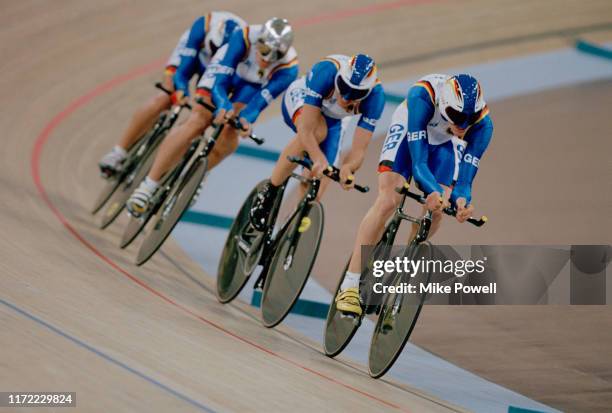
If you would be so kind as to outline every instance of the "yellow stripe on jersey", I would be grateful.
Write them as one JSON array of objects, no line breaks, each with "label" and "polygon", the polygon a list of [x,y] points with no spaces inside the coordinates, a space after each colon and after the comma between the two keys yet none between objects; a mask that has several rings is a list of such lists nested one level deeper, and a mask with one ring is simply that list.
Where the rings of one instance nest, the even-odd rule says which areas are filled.
[{"label": "yellow stripe on jersey", "polygon": [[488,106],[484,105],[486,106],[483,108],[479,117],[474,124],[476,124],[486,117],[489,113],[489,109]]},{"label": "yellow stripe on jersey", "polygon": [[433,88],[430,83],[431,82],[425,81],[417,81],[414,86],[419,86],[424,88],[428,93],[433,104],[434,103],[435,105],[435,93]]},{"label": "yellow stripe on jersey", "polygon": [[[242,30],[244,43],[245,45],[245,50],[247,50],[247,52],[250,48],[249,33],[249,25]],[[248,51],[247,54],[248,56]]]},{"label": "yellow stripe on jersey", "polygon": [[285,64],[279,65],[273,69],[270,73],[268,77],[271,78],[274,73],[280,70],[294,66],[296,66],[298,63],[298,59],[296,56],[295,58]]},{"label": "yellow stripe on jersey", "polygon": [[210,30],[211,14],[212,13],[208,13],[204,18],[205,22],[204,21],[205,27],[205,35],[208,35]]},{"label": "yellow stripe on jersey", "polygon": [[336,67],[338,69],[340,69],[340,62],[337,60],[331,57],[327,57],[321,60],[324,61],[329,61],[333,63]]}]

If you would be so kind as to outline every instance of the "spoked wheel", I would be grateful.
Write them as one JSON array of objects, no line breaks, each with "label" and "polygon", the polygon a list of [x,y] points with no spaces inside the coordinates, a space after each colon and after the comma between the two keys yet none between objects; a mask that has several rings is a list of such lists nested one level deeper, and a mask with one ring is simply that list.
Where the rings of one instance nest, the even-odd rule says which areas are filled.
[{"label": "spoked wheel", "polygon": [[206,158],[199,158],[189,168],[183,178],[175,181],[174,186],[154,216],[151,231],[145,239],[139,250],[136,261],[136,265],[143,265],[158,250],[174,228],[180,219],[189,207],[194,196],[207,171],[208,161]]},{"label": "spoked wheel", "polygon": [[222,303],[227,303],[233,300],[241,291],[259,262],[263,249],[261,243],[264,233],[256,231],[249,223],[249,217],[250,209],[258,193],[267,181],[265,180],[257,184],[246,199],[233,222],[226,240],[218,268],[217,283],[217,298]]},{"label": "spoked wheel", "polygon": [[324,219],[323,206],[318,202],[313,202],[308,205],[304,216],[300,220],[300,214],[296,214],[287,225],[278,242],[268,270],[261,301],[262,315],[262,323],[269,328],[274,327],[282,321],[290,311],[301,293],[307,281],[317,255],[323,231]]},{"label": "spoked wheel", "polygon": [[103,213],[100,221],[99,228],[104,229],[110,225],[119,215],[124,208],[127,201],[133,191],[145,177],[152,165],[161,139],[157,139],[151,147],[147,148],[146,152],[132,172],[128,174],[120,184],[116,191],[112,195]]},{"label": "spoked wheel", "polygon": [[[401,353],[414,328],[426,297],[426,293],[418,293],[420,283],[427,284],[431,276],[431,272],[423,271],[412,277],[405,274],[396,274],[393,285],[399,285],[403,282],[416,286],[417,290],[416,294],[386,294],[383,301],[383,305],[372,336],[369,355],[369,372],[372,377],[378,378],[384,375],[392,366]],[[423,243],[409,248],[407,255],[410,260],[429,260],[432,256],[432,246],[428,243]]]}]

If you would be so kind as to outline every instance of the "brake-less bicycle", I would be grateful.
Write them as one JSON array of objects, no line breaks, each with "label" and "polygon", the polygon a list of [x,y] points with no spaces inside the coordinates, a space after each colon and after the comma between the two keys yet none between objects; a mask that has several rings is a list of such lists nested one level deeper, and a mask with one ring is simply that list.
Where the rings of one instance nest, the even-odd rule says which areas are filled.
[{"label": "brake-less bicycle", "polygon": [[[249,212],[259,190],[266,184],[265,180],[256,185],[242,206],[229,232],[219,265],[217,280],[217,297],[223,304],[232,300],[239,294],[258,264],[262,265],[262,270],[255,284],[256,289],[263,288],[261,301],[262,323],[269,328],[276,326],[286,317],[299,297],[308,279],[317,255],[323,231],[324,217],[323,206],[316,200],[320,186],[320,179],[306,177],[292,172],[291,177],[306,185],[305,192],[289,219],[274,234],[274,229],[287,181],[282,186],[277,193],[268,216],[264,231],[255,230],[250,221]],[[336,182],[340,181],[339,169],[331,166],[324,171],[324,175]],[[308,157],[301,158],[289,157],[290,161],[309,169],[313,166]],[[354,184],[354,189],[366,193],[370,188]]]},{"label": "brake-less bicycle", "polygon": [[[362,315],[358,317],[345,315],[337,309],[333,299],[327,315],[324,342],[325,355],[335,357],[347,346],[366,316],[378,316],[370,346],[368,366],[370,375],[375,378],[383,376],[392,366],[401,353],[415,326],[426,297],[426,293],[412,294],[389,293],[379,296],[379,301],[374,298],[374,283],[379,282],[372,274],[373,261],[388,259],[399,228],[402,221],[408,221],[418,225],[418,230],[402,255],[413,261],[431,259],[433,252],[431,244],[426,241],[430,230],[432,219],[432,211],[427,211],[423,217],[417,218],[407,215],[404,211],[406,199],[412,198],[421,204],[425,204],[425,197],[409,191],[409,183],[395,190],[402,196],[398,207],[388,223],[380,240],[374,247],[366,261],[366,265],[362,270],[360,282],[360,301],[362,305]],[[403,283],[416,285],[429,282],[432,273],[423,270],[416,274],[397,273],[389,275],[381,281],[383,285],[397,286]],[[466,221],[480,228],[486,222],[488,217],[484,216],[480,219],[470,218]],[[442,210],[446,215],[455,216],[457,212],[455,208],[449,207]],[[338,293],[346,272],[346,268],[336,287],[334,298]]]},{"label": "brake-less bicycle", "polygon": [[[112,223],[123,209],[128,198],[132,191],[144,177],[151,165],[158,146],[177,120],[183,108],[191,109],[190,104],[174,105],[169,111],[163,111],[160,115],[152,128],[147,132],[129,149],[121,170],[117,174],[106,179],[104,186],[98,195],[91,209],[91,213],[95,214],[107,204],[98,226],[103,229]],[[158,82],[154,87],[170,95],[172,92],[166,89]]]},{"label": "brake-less bicycle", "polygon": [[[122,247],[126,247],[151,220],[150,230],[139,249],[136,259],[136,264],[141,265],[148,261],[161,246],[189,207],[203,180],[208,170],[208,156],[212,151],[225,125],[225,123],[212,128],[212,134],[205,133],[193,142],[179,164],[163,177],[159,188],[152,197],[149,210],[139,218],[131,217],[121,242]],[[201,99],[197,99],[197,103],[214,113],[215,108]],[[239,121],[231,118],[228,122],[230,126],[239,129],[244,129]],[[248,137],[259,145],[264,144],[264,140],[252,134]]]},{"label": "brake-less bicycle", "polygon": [[[124,208],[129,197],[133,191],[145,177],[151,167],[160,144],[179,118],[181,111],[185,108],[191,110],[191,106],[187,103],[182,105],[175,105],[168,111],[164,111],[160,116],[150,132],[135,144],[133,149],[131,148],[120,172],[116,178],[110,178],[115,180],[115,189],[107,199],[106,203],[106,207],[101,215],[99,226],[102,230],[108,227],[119,215]],[[156,87],[168,94],[173,93],[165,88],[160,83],[156,83]]]}]

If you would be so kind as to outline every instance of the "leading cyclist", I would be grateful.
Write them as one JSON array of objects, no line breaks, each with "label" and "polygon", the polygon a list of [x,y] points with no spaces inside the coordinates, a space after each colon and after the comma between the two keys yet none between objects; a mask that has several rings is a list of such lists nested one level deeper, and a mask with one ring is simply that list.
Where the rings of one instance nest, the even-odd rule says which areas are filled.
[{"label": "leading cyclist", "polygon": [[[336,298],[337,309],[346,314],[361,315],[359,284],[361,273],[361,245],[373,245],[380,239],[386,222],[400,202],[400,195],[394,190],[413,178],[427,196],[425,208],[433,212],[430,236],[438,229],[443,215],[441,210],[448,205],[449,200],[457,209],[456,221],[463,222],[472,215],[474,208],[471,202],[471,187],[482,157],[492,138],[493,126],[479,82],[467,73],[451,76],[440,74],[432,74],[421,79],[409,90],[407,98],[395,111],[383,146],[379,166],[379,192],[376,200],[360,224],[349,267]],[[417,229],[413,226],[413,238]]]}]

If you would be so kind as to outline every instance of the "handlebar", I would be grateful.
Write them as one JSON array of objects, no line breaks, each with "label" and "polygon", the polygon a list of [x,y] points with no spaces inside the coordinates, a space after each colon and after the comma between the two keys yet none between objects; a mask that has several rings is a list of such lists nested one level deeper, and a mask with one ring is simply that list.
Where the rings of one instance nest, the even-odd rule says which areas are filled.
[{"label": "handlebar", "polygon": [[[155,87],[160,90],[164,92],[170,96],[174,93],[173,92],[167,89],[159,82],[157,82],[156,84],[155,82]],[[190,110],[192,109],[192,106],[188,103],[183,103],[181,106],[186,108]]]},{"label": "handlebar", "polygon": [[[197,97],[195,101],[209,111],[214,114],[216,108],[205,101],[201,97]],[[230,126],[238,130],[243,130],[241,131],[247,130],[243,126],[238,119],[232,118],[227,120]],[[261,145],[265,142],[265,139],[256,136],[255,134],[251,133],[248,137],[256,143],[256,144]]]},{"label": "handlebar", "polygon": [[[290,162],[298,164],[309,170],[311,170],[313,164],[309,157],[300,158],[291,156],[286,157]],[[337,182],[340,182],[340,171],[337,167],[330,165],[327,169],[323,171],[323,174],[329,178]],[[365,193],[369,192],[370,187],[355,184],[353,188],[360,192]]]},{"label": "handlebar", "polygon": [[[422,195],[417,194],[410,191],[408,185],[403,186],[395,189],[397,193],[401,194],[413,199],[421,204],[426,204],[426,198]],[[483,215],[482,217],[478,219],[471,217],[467,219],[467,222],[476,226],[480,227],[488,221],[488,217]],[[448,207],[443,209],[443,212],[447,215],[455,217],[457,213],[457,209],[454,207]]]}]

